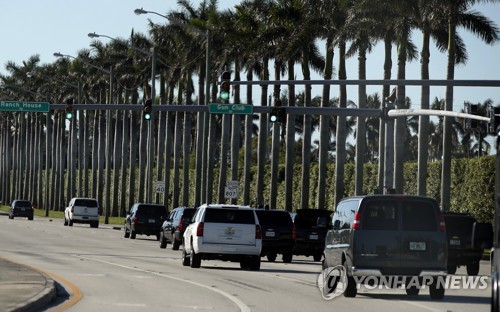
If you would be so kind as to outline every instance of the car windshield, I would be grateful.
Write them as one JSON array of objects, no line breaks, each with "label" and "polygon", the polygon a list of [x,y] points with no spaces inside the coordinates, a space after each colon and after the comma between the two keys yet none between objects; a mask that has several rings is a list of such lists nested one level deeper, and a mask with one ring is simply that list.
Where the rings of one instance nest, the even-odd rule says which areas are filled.
[{"label": "car windshield", "polygon": [[167,215],[167,211],[165,207],[160,205],[140,205],[137,214],[140,215],[159,216],[165,216]]},{"label": "car windshield", "polygon": [[247,224],[255,224],[254,212],[251,210],[221,209],[216,208],[212,209],[207,209],[205,213],[205,217],[204,221],[212,223],[224,223]]},{"label": "car windshield", "polygon": [[323,217],[330,218],[331,213],[332,212],[327,210],[323,210],[315,209],[317,210],[305,211],[298,211],[295,218],[295,225],[299,227],[299,226],[304,227],[309,227],[316,226],[318,221],[318,217]]},{"label": "car windshield", "polygon": [[30,201],[16,201],[15,204],[16,207],[31,207],[32,205]]},{"label": "car windshield", "polygon": [[98,207],[97,202],[97,201],[90,199],[76,199],[74,203],[74,206],[91,207]]},{"label": "car windshield", "polygon": [[274,211],[260,210],[256,210],[257,215],[259,220],[260,225],[287,226],[292,226],[292,221],[290,216],[287,212],[283,213],[278,213]]}]

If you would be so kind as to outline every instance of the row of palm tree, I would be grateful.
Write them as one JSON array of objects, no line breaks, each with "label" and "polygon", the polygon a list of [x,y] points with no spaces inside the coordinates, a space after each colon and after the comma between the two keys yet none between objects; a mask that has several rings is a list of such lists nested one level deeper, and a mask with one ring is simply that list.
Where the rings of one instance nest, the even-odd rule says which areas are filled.
[{"label": "row of palm tree", "polygon": [[[379,186],[394,186],[398,192],[403,192],[402,167],[404,162],[419,159],[419,194],[426,194],[426,167],[429,160],[443,159],[443,183],[448,178],[451,156],[467,157],[485,154],[485,131],[465,131],[457,121],[447,117],[435,123],[427,117],[396,118],[396,138],[394,156],[394,181],[384,181],[385,163],[384,157],[385,135],[384,120],[288,114],[285,124],[269,124],[266,116],[212,115],[205,113],[159,112],[148,125],[136,110],[116,111],[108,121],[103,111],[79,110],[77,119],[67,124],[61,111],[46,115],[11,113],[3,114],[1,132],[3,156],[1,168],[2,200],[18,196],[26,196],[49,209],[61,209],[68,198],[75,195],[112,198],[110,207],[105,207],[110,215],[121,215],[132,202],[146,200],[152,191],[146,187],[148,164],[147,158],[147,128],[153,124],[157,134],[153,139],[156,179],[167,181],[163,198],[155,198],[171,207],[225,201],[223,194],[227,179],[242,181],[244,204],[261,204],[267,202],[276,207],[280,145],[284,144],[285,180],[285,209],[313,207],[325,208],[326,164],[335,161],[335,203],[347,195],[344,186],[344,164],[352,159],[356,164],[356,195],[363,194],[363,163],[379,161]],[[432,1],[276,0],[244,0],[230,9],[220,12],[217,0],[203,1],[196,7],[186,0],[179,0],[178,8],[165,14],[181,23],[154,24],[150,20],[148,36],[132,32],[128,39],[115,39],[106,44],[94,40],[89,49],[81,49],[74,61],[62,58],[51,64],[41,65],[37,55],[19,65],[8,61],[6,68],[9,74],[0,77],[5,87],[1,91],[2,98],[21,100],[47,100],[53,103],[63,103],[66,97],[78,94],[79,103],[114,103],[137,104],[152,96],[150,56],[130,47],[148,50],[154,47],[158,56],[159,94],[154,100],[158,105],[204,105],[206,96],[213,102],[218,101],[217,76],[225,70],[231,71],[236,82],[241,81],[243,73],[247,81],[296,81],[296,65],[302,70],[304,91],[297,94],[294,84],[260,85],[260,99],[254,104],[252,84],[246,86],[246,100],[241,100],[242,86],[234,84],[232,101],[269,107],[279,97],[285,105],[332,107],[384,108],[389,94],[389,85],[382,86],[381,95],[367,95],[365,85],[358,86],[357,101],[348,101],[346,85],[339,85],[339,98],[331,99],[331,85],[324,83],[321,97],[313,97],[309,81],[313,70],[328,80],[334,79],[334,54],[338,50],[337,80],[347,80],[346,59],[355,56],[359,59],[358,80],[366,79],[366,59],[375,43],[383,42],[385,48],[384,79],[391,79],[393,45],[397,46],[397,79],[405,80],[405,63],[417,59],[418,52],[410,34],[420,30],[423,40],[420,55],[423,80],[428,80],[431,37],[440,51],[449,53],[448,79],[453,80],[453,66],[467,60],[466,46],[456,31],[459,26],[471,31],[488,44],[497,41],[499,30],[494,23],[472,8],[479,1],[467,0]],[[447,98],[430,103],[429,86],[422,86],[421,108],[452,110],[453,88],[447,87]],[[301,162],[301,202],[293,203],[294,164]],[[318,160],[319,182],[317,196],[310,198],[310,163]],[[412,102],[406,96],[405,85],[399,85],[396,94],[396,108],[407,108]],[[113,70],[116,86],[109,95],[110,82],[106,74],[87,63]],[[206,72],[205,60],[207,40],[211,43],[210,73]],[[202,36],[179,24],[184,23],[202,30],[210,36]],[[189,180],[189,169],[195,169],[194,188]],[[244,153],[242,171],[238,168],[240,150]],[[355,135],[356,145],[350,145],[347,140],[350,134]],[[205,94],[205,81],[209,76],[210,94]],[[270,164],[270,182],[266,181],[266,164]],[[106,136],[106,124],[111,126],[113,136]],[[103,175],[111,170],[114,174],[109,181]],[[250,176],[253,164],[257,167],[256,177]],[[325,43],[325,55],[321,54],[319,45]],[[216,165],[219,173],[218,182],[214,183]],[[319,135],[316,143],[311,140],[316,131]],[[266,186],[270,187],[269,198],[265,198]],[[105,168],[106,158],[110,160],[110,168]],[[105,155],[106,147],[110,147],[111,155]],[[446,193],[442,207],[447,209]],[[251,189],[258,195],[250,199]],[[254,139],[257,147],[253,156]],[[31,158],[18,155],[37,155]]]}]

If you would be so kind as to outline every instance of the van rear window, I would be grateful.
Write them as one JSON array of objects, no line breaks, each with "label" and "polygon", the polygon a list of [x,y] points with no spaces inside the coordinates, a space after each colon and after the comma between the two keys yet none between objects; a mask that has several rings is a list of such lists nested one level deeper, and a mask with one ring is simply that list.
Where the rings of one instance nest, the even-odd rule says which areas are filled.
[{"label": "van rear window", "polygon": [[140,205],[138,208],[137,215],[158,216],[166,216],[167,212],[166,207],[159,205]]},{"label": "van rear window", "polygon": [[410,231],[437,231],[438,227],[436,212],[436,208],[429,203],[420,201],[404,201],[402,204],[402,224],[403,230]]},{"label": "van rear window", "polygon": [[382,200],[380,201],[370,201],[365,207],[363,212],[362,219],[361,223],[364,230],[398,230],[398,215],[397,202],[393,201]]},{"label": "van rear window", "polygon": [[91,207],[98,207],[97,203],[95,200],[87,199],[78,199],[74,201],[74,206]]},{"label": "van rear window", "polygon": [[245,224],[255,224],[255,219],[253,210],[247,210],[225,209],[220,209],[214,208],[216,209],[206,209],[205,214],[204,222],[215,223],[224,223]]}]

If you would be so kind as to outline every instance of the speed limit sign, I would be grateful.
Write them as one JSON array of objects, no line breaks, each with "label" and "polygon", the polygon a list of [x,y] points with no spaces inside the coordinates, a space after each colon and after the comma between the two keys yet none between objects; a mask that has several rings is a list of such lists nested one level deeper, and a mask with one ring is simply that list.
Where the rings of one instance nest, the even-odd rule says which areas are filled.
[{"label": "speed limit sign", "polygon": [[157,181],[156,184],[156,193],[164,193],[165,191],[165,182],[163,181]]}]

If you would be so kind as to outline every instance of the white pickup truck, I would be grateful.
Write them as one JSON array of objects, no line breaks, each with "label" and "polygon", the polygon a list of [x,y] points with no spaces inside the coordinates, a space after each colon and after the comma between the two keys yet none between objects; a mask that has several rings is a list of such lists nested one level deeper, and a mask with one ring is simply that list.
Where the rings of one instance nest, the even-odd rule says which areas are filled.
[{"label": "white pickup truck", "polygon": [[183,254],[182,261],[183,265],[198,268],[201,264],[201,260],[217,260],[240,262],[241,269],[247,269],[256,271],[260,269],[260,256],[262,245],[262,237],[260,224],[254,209],[246,206],[211,204],[206,206],[206,204],[199,207],[192,219],[192,222],[186,229],[183,236]]},{"label": "white pickup truck", "polygon": [[65,208],[64,221],[64,225],[73,226],[73,223],[84,223],[89,224],[93,228],[98,228],[99,224],[99,219],[100,211],[98,203],[96,199],[92,198],[83,198],[77,197],[70,200],[68,207]]}]

